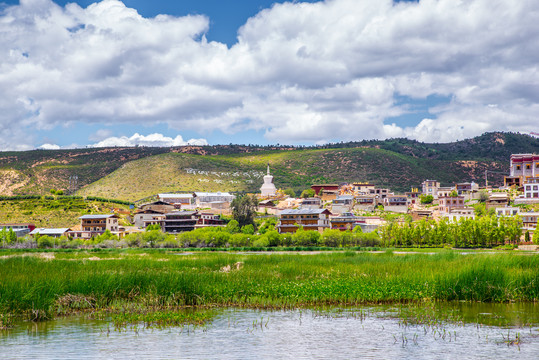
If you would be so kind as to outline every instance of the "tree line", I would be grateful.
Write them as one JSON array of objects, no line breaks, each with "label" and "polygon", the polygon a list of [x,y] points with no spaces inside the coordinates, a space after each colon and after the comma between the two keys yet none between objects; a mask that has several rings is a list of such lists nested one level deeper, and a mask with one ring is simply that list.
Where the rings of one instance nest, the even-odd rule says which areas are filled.
[{"label": "tree line", "polygon": [[382,227],[378,230],[382,246],[387,247],[427,247],[448,245],[458,248],[481,247],[493,247],[508,244],[516,244],[520,241],[522,221],[519,217],[498,217],[490,215],[474,219],[464,218],[454,222],[444,219],[437,222],[433,220],[423,220],[415,222],[398,223],[394,222]]}]

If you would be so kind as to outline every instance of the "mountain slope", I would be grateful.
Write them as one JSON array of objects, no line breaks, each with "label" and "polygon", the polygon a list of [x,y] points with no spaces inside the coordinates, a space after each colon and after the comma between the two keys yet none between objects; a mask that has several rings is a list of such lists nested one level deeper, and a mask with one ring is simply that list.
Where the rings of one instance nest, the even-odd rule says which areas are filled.
[{"label": "mountain slope", "polygon": [[218,156],[205,156],[182,154],[163,154],[134,161],[124,165],[113,173],[79,191],[79,195],[93,195],[134,201],[161,192],[224,191],[239,191],[258,192],[268,163],[269,163],[277,188],[292,188],[298,192],[314,183],[326,183],[358,181],[369,181],[381,186],[388,187],[396,191],[406,191],[413,187],[418,187],[422,181],[428,178],[434,178],[446,184],[462,181],[481,181],[485,169],[501,170],[508,165],[494,161],[471,161],[429,160],[396,153],[387,150],[371,148],[348,148],[346,149],[312,149],[289,151],[273,151],[254,154],[242,154]]},{"label": "mountain slope", "polygon": [[[210,146],[190,146],[171,148],[149,148],[143,147],[59,150],[38,150],[22,152],[0,152],[0,195],[31,194],[46,194],[51,188],[68,190],[70,176],[77,175],[80,194],[134,200],[163,191],[258,191],[269,162],[278,188],[292,188],[298,192],[314,183],[360,181],[370,181],[379,186],[389,187],[396,191],[405,191],[412,187],[418,187],[425,178],[436,179],[447,185],[461,181],[474,181],[484,183],[484,170],[508,171],[509,158],[512,153],[539,153],[539,140],[530,136],[513,133],[487,133],[478,137],[447,144],[428,144],[406,139],[375,140],[334,144],[311,147],[226,145]],[[503,175],[489,173],[489,183],[502,184]]]}]

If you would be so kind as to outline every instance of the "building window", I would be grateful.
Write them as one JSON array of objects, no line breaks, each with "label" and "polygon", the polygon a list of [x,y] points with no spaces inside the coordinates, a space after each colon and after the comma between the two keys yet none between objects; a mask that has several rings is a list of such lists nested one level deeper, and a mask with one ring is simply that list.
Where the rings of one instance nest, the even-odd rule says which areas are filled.
[{"label": "building window", "polygon": [[517,165],[516,168],[517,170],[521,170],[521,166],[519,165]]}]

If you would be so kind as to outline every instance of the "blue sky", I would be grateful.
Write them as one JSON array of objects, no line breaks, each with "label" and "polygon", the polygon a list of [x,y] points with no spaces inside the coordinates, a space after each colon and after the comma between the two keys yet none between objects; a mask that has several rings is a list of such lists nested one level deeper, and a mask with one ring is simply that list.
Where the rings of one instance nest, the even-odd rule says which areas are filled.
[{"label": "blue sky", "polygon": [[76,5],[64,0],[9,0],[0,9],[0,88],[5,96],[0,101],[1,150],[95,146],[210,144],[311,144],[379,138],[406,137],[428,142],[448,142],[492,131],[538,132],[537,122],[539,70],[535,60],[539,54],[539,26],[533,16],[539,9],[539,3],[504,0],[472,0],[461,3],[451,0],[415,1],[367,0],[287,1],[247,0],[151,1],[131,0],[76,1]]}]

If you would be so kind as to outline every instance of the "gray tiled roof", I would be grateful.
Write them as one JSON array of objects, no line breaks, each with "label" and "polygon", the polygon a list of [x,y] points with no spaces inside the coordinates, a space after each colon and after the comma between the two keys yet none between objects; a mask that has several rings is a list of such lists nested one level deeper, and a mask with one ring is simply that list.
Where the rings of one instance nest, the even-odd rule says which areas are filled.
[{"label": "gray tiled roof", "polygon": [[325,209],[286,209],[281,212],[282,215],[295,215],[314,214],[320,214],[324,212],[329,212],[329,210]]},{"label": "gray tiled roof", "polygon": [[83,220],[90,219],[98,219],[114,217],[117,216],[114,214],[101,214],[97,215],[84,215],[78,218]]},{"label": "gray tiled roof", "polygon": [[30,231],[30,235],[34,235],[38,234],[43,235],[60,235],[70,230],[69,228],[35,228],[31,233]]}]

